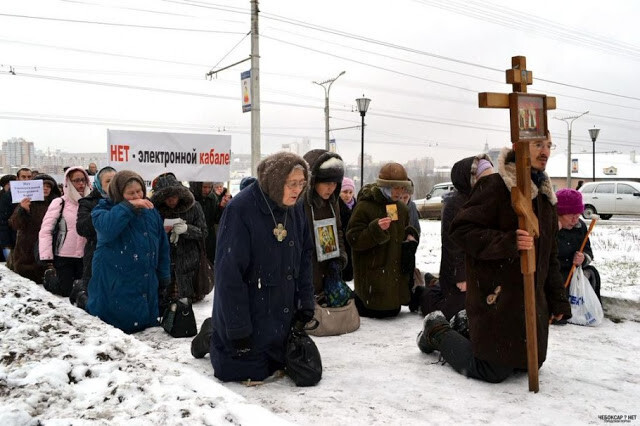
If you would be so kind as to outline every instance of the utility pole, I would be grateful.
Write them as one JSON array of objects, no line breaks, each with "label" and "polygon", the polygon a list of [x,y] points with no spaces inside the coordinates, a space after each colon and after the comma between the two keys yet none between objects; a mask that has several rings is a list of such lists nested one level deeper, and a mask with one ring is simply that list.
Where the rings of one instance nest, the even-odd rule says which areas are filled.
[{"label": "utility pole", "polygon": [[251,170],[253,176],[257,176],[257,166],[261,159],[260,110],[260,95],[259,72],[259,41],[258,18],[259,9],[258,8],[258,0],[250,0],[251,4]]},{"label": "utility pole", "polygon": [[330,141],[329,130],[329,95],[330,89],[332,85],[338,78],[346,73],[346,71],[342,71],[342,72],[332,79],[330,79],[320,82],[313,81],[313,83],[323,87],[325,94],[325,106],[324,110],[325,116],[325,148],[328,152],[330,148],[329,139]]},{"label": "utility pole", "polygon": [[576,116],[564,117],[560,118],[555,116],[554,119],[564,121],[567,125],[568,136],[567,159],[567,172],[566,187],[571,189],[572,185],[571,180],[572,180],[571,169],[572,166],[571,161],[571,145],[572,125],[574,121],[583,116],[589,113],[589,110],[583,113]]}]

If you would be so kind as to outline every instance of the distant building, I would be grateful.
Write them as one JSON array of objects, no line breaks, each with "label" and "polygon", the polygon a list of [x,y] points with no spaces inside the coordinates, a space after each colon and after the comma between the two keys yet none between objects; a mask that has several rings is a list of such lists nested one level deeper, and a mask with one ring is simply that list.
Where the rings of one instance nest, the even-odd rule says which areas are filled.
[{"label": "distant building", "polygon": [[10,138],[9,140],[2,142],[1,164],[3,173],[10,173],[15,174],[21,167],[34,167],[35,163],[35,150],[33,142],[29,142],[22,138]]},{"label": "distant building", "polygon": [[[595,157],[595,177],[597,181],[618,180],[627,180],[640,182],[640,163],[637,162],[635,150],[625,154],[617,152],[596,152]],[[571,153],[571,187],[575,188],[579,181],[591,182],[593,178],[593,153],[589,152]],[[548,162],[546,170],[555,189],[565,188],[567,179],[567,153],[562,153],[554,152]]]}]

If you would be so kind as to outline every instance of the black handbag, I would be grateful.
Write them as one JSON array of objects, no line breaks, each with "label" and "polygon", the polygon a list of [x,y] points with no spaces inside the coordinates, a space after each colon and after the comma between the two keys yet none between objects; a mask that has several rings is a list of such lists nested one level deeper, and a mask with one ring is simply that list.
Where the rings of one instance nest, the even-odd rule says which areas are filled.
[{"label": "black handbag", "polygon": [[197,301],[201,300],[213,290],[214,284],[214,268],[208,258],[205,249],[204,241],[199,241],[199,266],[194,276],[193,285],[195,296],[195,300]]},{"label": "black handbag", "polygon": [[195,317],[191,303],[185,303],[180,300],[172,300],[169,304],[164,313],[162,319],[161,324],[165,331],[175,338],[192,337],[197,334],[197,329]]},{"label": "black handbag", "polygon": [[[52,251],[55,256],[59,250],[62,246],[66,237],[67,229],[67,225],[65,220],[63,216],[63,212],[65,204],[64,198],[61,198],[61,207],[60,214],[56,222],[52,231]],[[35,240],[34,249],[34,257],[36,264],[42,265],[46,263],[40,259],[39,248],[39,238]]]},{"label": "black handbag", "polygon": [[285,355],[285,368],[288,375],[298,387],[314,386],[321,380],[322,374],[322,363],[320,354],[316,345],[303,329],[293,326],[287,339]]}]

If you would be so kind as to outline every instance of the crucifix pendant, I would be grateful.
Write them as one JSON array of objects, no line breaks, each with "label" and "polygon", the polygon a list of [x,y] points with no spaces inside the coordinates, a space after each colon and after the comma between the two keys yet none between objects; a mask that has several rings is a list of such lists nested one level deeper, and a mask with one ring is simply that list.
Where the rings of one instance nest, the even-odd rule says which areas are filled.
[{"label": "crucifix pendant", "polygon": [[281,242],[285,239],[287,235],[287,231],[281,223],[280,223],[273,229],[273,233],[276,237],[279,242]]}]

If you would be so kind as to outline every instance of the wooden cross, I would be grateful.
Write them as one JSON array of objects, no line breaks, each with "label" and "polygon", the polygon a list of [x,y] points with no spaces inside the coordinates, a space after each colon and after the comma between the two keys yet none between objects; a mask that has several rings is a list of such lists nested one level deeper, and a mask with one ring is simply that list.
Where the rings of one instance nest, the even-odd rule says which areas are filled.
[{"label": "wooden cross", "polygon": [[[539,222],[533,211],[531,197],[531,167],[529,142],[547,140],[546,109],[555,109],[555,98],[542,95],[527,95],[527,86],[533,82],[532,72],[526,69],[526,57],[516,55],[512,60],[512,69],[506,70],[506,81],[513,86],[513,94],[479,92],[479,108],[509,108],[511,119],[511,141],[515,145],[517,186],[511,189],[511,201],[519,221],[519,228],[525,230],[535,238],[539,238]],[[524,280],[525,317],[529,390],[535,392],[539,391],[535,293],[535,278],[536,262],[535,249],[520,251],[521,270]]]}]

